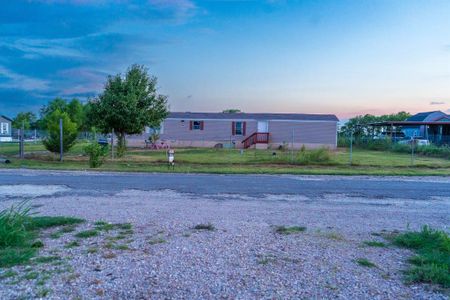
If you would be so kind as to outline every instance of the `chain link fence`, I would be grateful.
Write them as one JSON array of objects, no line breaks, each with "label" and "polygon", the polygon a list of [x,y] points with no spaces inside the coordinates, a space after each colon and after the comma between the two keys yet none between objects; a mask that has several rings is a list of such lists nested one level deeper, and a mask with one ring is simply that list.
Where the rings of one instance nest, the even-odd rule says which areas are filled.
[{"label": "chain link fence", "polygon": [[347,148],[349,151],[349,163],[352,164],[352,151],[360,149],[377,151],[380,156],[392,153],[401,153],[411,155],[411,162],[413,165],[415,157],[432,157],[450,159],[450,135],[443,135],[439,137],[439,140],[434,139],[434,142],[430,142],[430,140],[419,137],[410,137],[391,135],[393,136],[356,137],[346,134],[339,134],[338,139],[338,147],[343,148]]},{"label": "chain link fence", "polygon": [[[5,157],[20,157],[22,151],[24,156],[28,154],[32,154],[42,152],[47,152],[43,144],[43,140],[48,136],[48,132],[45,130],[32,129],[28,130],[23,130],[15,128],[12,128],[10,136],[4,137],[0,142],[0,158]],[[80,132],[77,138],[77,142],[86,142],[95,140],[99,142],[105,141],[109,141],[110,135],[105,135],[97,133],[87,132]],[[23,132],[23,149],[21,149],[21,136]]]}]

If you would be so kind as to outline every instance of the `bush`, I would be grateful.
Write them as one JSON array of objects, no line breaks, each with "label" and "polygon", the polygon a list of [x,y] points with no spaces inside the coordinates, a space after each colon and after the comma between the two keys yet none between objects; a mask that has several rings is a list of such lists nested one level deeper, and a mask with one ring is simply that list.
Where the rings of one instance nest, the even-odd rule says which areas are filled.
[{"label": "bush", "polygon": [[407,144],[402,144],[396,143],[391,146],[391,151],[395,152],[404,153],[410,153],[411,151],[411,146]]},{"label": "bush", "polygon": [[450,158],[450,147],[446,146],[441,146],[430,145],[426,146],[418,146],[415,151],[419,154],[427,156],[435,157]]},{"label": "bush", "polygon": [[399,235],[394,238],[394,244],[403,247],[415,250],[417,254],[408,260],[413,265],[410,269],[406,271],[406,279],[410,282],[423,282],[439,284],[446,288],[450,288],[450,238],[447,232],[432,229],[425,225],[420,232],[408,232]]},{"label": "bush", "polygon": [[9,209],[0,212],[0,248],[22,246],[30,241],[32,235],[27,229],[25,225],[30,218],[30,208],[23,202],[17,206],[14,206]]},{"label": "bush", "polygon": [[337,146],[340,147],[349,147],[350,145],[350,140],[349,138],[342,135],[339,135],[338,137]]},{"label": "bush", "polygon": [[59,125],[60,119],[62,119],[63,127],[63,152],[66,152],[75,144],[78,132],[77,131],[77,124],[71,121],[68,114],[57,109],[53,112],[46,118],[47,122],[48,137],[43,140],[43,143],[47,150],[54,153],[60,153],[60,130]]},{"label": "bush", "polygon": [[105,146],[100,145],[96,142],[92,142],[91,144],[87,145],[84,149],[85,153],[90,156],[89,157],[89,166],[92,168],[96,168],[102,165],[108,153],[108,148]]},{"label": "bush", "polygon": [[309,164],[322,163],[329,162],[331,159],[331,155],[329,149],[325,148],[321,148],[312,150],[306,150],[304,146],[303,145],[299,152],[297,160],[299,164]]}]

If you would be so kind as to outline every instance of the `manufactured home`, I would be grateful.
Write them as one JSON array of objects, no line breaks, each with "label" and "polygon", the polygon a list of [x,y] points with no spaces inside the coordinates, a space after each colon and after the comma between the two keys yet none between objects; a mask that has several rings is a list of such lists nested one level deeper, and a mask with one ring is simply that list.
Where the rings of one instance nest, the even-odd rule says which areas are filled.
[{"label": "manufactured home", "polygon": [[281,146],[299,148],[303,146],[310,148],[327,147],[334,150],[337,146],[337,139],[338,119],[335,115],[325,114],[293,114],[271,113],[213,113],[191,112],[172,112],[163,122],[160,129],[160,140],[171,147],[220,147],[274,149]]}]

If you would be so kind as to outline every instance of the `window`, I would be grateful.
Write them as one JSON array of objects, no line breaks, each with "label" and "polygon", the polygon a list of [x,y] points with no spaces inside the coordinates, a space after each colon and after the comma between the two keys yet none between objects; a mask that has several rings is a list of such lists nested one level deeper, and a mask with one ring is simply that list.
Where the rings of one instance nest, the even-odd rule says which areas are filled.
[{"label": "window", "polygon": [[0,132],[2,134],[8,134],[9,132],[8,123],[3,123],[3,122],[1,123]]},{"label": "window", "polygon": [[203,130],[204,128],[204,121],[190,121],[190,130]]},{"label": "window", "polygon": [[241,122],[235,122],[235,135],[243,135],[243,123]]},{"label": "window", "polygon": [[246,122],[238,121],[236,122],[232,122],[232,134],[235,135],[240,135],[245,136],[246,132]]},{"label": "window", "polygon": [[201,128],[201,122],[199,121],[193,121],[193,130],[200,130]]}]

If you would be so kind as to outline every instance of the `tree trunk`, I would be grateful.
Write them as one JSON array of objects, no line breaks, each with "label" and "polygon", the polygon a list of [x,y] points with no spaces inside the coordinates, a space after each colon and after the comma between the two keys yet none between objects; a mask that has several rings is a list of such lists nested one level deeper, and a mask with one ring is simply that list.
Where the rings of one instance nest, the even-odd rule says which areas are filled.
[{"label": "tree trunk", "polygon": [[125,155],[126,149],[126,142],[125,133],[118,133],[117,136],[118,136],[117,147],[117,155],[118,157],[122,157]]}]

